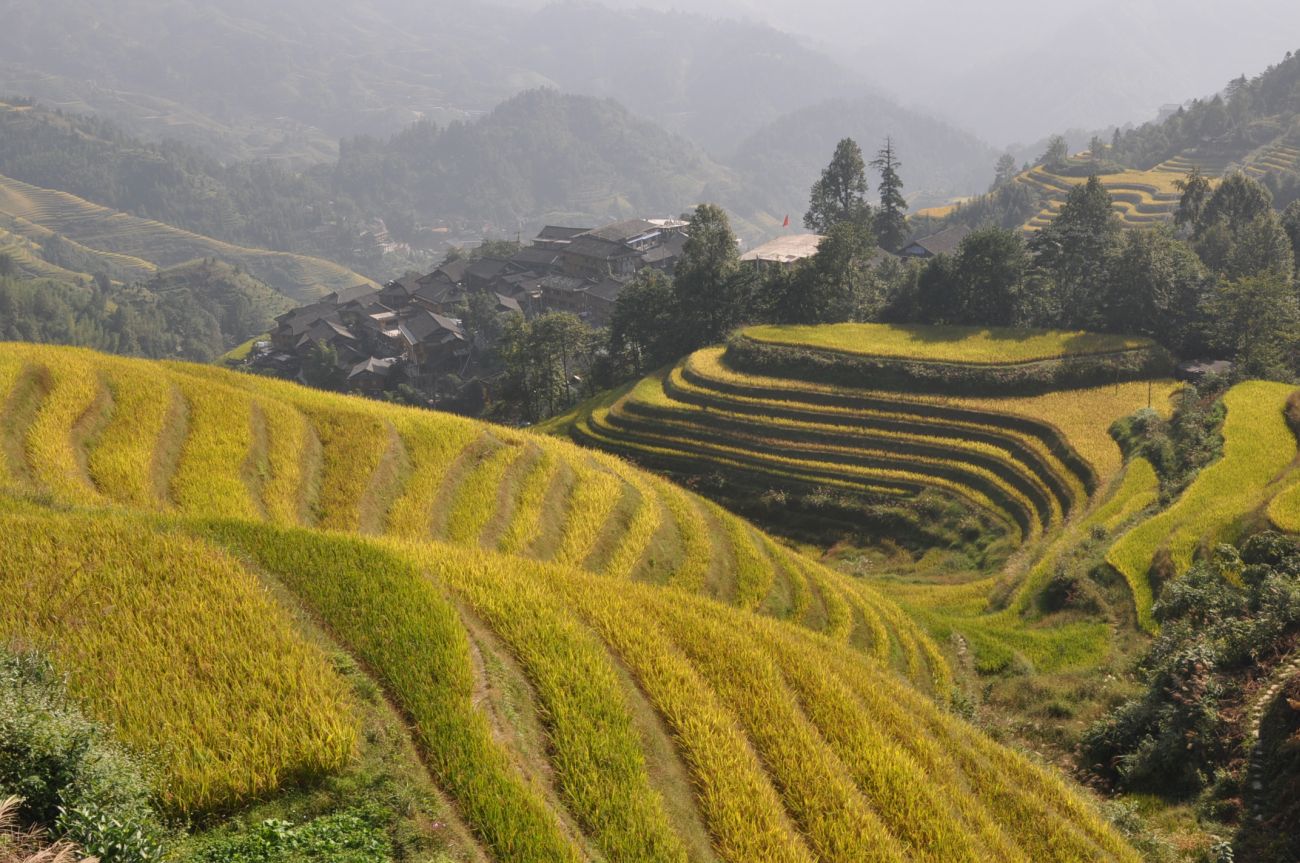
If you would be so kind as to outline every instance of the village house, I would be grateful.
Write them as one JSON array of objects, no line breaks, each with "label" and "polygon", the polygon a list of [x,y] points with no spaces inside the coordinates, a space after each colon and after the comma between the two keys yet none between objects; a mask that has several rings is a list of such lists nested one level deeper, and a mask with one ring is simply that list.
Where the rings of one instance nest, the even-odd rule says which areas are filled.
[{"label": "village house", "polygon": [[741,255],[741,262],[749,264],[757,271],[761,272],[772,267],[791,267],[799,261],[814,257],[824,237],[817,234],[805,233],[779,237],[761,245]]},{"label": "village house", "polygon": [[970,228],[964,225],[954,225],[935,234],[913,241],[898,252],[899,256],[904,258],[927,259],[943,254],[951,254],[955,252],[964,238],[971,232]]}]

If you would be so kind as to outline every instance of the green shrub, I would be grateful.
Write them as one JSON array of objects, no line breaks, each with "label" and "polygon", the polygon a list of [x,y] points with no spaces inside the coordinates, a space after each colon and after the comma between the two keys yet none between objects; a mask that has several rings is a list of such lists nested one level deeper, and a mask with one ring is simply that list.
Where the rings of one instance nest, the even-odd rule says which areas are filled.
[{"label": "green shrub", "polygon": [[384,813],[373,807],[365,807],[320,817],[299,825],[276,819],[266,820],[246,833],[213,841],[188,858],[187,863],[296,863],[301,860],[316,863],[382,863],[393,859],[393,849],[386,835]]},{"label": "green shrub", "polygon": [[1260,533],[1244,541],[1240,550],[1221,544],[1212,557],[1166,585],[1152,611],[1162,630],[1139,667],[1145,691],[1087,730],[1081,748],[1091,771],[1115,787],[1176,797],[1197,795],[1213,782],[1222,784],[1223,770],[1239,762],[1241,727],[1232,717],[1242,708],[1247,680],[1284,654],[1300,627],[1300,541],[1272,533]]},{"label": "green shrub", "polygon": [[163,858],[165,832],[150,803],[152,789],[140,764],[128,753],[110,741],[104,729],[84,716],[67,697],[63,681],[46,659],[37,653],[0,651],[0,797],[14,794],[24,800],[17,816],[24,825],[50,829],[56,836],[73,842],[105,863],[149,863]]}]

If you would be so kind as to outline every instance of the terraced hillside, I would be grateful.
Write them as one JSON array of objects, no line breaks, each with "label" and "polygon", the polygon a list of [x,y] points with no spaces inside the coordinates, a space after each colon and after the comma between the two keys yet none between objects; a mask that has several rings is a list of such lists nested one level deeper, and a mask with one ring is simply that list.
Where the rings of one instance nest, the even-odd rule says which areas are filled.
[{"label": "terraced hillside", "polygon": [[[157,271],[202,258],[215,258],[240,267],[294,301],[309,302],[329,292],[349,288],[370,281],[339,265],[316,258],[237,246],[186,231],[162,223],[117,212],[63,192],[40,188],[0,175],[0,250],[10,251],[20,267],[37,276],[68,277],[67,258],[78,262],[71,272],[80,275],[101,271],[120,281],[143,280]],[[58,255],[50,250],[57,243]]]},{"label": "terraced hillside", "polygon": [[[925,396],[916,390],[964,380],[969,388],[1043,389],[1059,380],[1139,376],[1153,364],[1150,344],[1140,340],[1072,334],[1012,335],[989,331],[846,325],[816,328],[758,327],[743,331],[725,348],[702,349],[673,368],[648,378],[610,404],[596,406],[571,426],[575,438],[619,453],[700,474],[717,469],[753,482],[849,489],[866,496],[909,496],[928,490],[955,498],[991,517],[1019,540],[1034,538],[1067,520],[1118,467],[1115,448],[1105,434],[1110,422],[1146,404],[1150,388],[1141,381],[1017,396]],[[1160,382],[1160,396],[1169,391],[1168,382]]]},{"label": "terraced hillside", "polygon": [[[1167,413],[1176,384],[1164,377],[1144,377],[1154,355],[1142,340],[1083,335],[847,325],[816,328],[754,328],[743,331],[727,346],[705,349],[573,418],[569,433],[578,441],[692,478],[722,474],[747,496],[760,497],[773,489],[814,495],[833,490],[868,502],[911,501],[923,494],[943,496],[979,513],[1024,549],[1007,579],[938,586],[882,583],[882,588],[941,639],[961,634],[984,669],[1000,668],[1017,656],[1042,670],[1086,662],[1107,650],[1106,625],[1085,623],[1058,629],[1028,629],[1022,618],[1053,572],[1052,563],[1100,523],[1117,530],[1155,503],[1153,474],[1124,471],[1122,454],[1108,432],[1112,422],[1149,405]],[[970,385],[1009,386],[1013,394],[973,396],[925,394],[922,390],[941,373]],[[1085,383],[1103,357],[1109,362],[1106,385],[1049,388],[1058,379]],[[1031,385],[1042,391],[1016,395],[1014,389]]]},{"label": "terraced hillside", "polygon": [[700,499],[618,461],[559,441],[450,417],[334,396],[209,368],[118,359],[75,350],[9,345],[0,348],[0,483],[0,638],[45,646],[71,677],[73,692],[126,740],[162,755],[169,804],[182,813],[221,808],[341,769],[358,743],[357,705],[321,640],[351,654],[409,719],[412,736],[466,838],[465,856],[505,861],[1117,860],[1138,859],[1080,796],[1047,771],[987,739],[920,692],[948,692],[949,668],[931,640],[876,591],[804,558]]},{"label": "terraced hillside", "polygon": [[[1204,165],[1200,159],[1181,158],[1145,171],[1130,170],[1119,173],[1101,175],[1100,180],[1114,201],[1114,209],[1124,224],[1130,226],[1147,226],[1172,220],[1181,195],[1174,184],[1184,177],[1193,165],[1201,166],[1206,175],[1219,176],[1222,168],[1216,171],[1213,165]],[[1062,176],[1051,172],[1041,165],[1016,177],[1015,182],[1027,185],[1046,198],[1047,203],[1041,211],[1027,222],[1023,229],[1032,233],[1049,224],[1059,213],[1071,188],[1086,182],[1086,177]]]},{"label": "terraced hillside", "polygon": [[[1253,152],[1212,147],[1202,151],[1192,150],[1171,158],[1147,170],[1131,169],[1116,173],[1102,174],[1098,177],[1114,200],[1114,209],[1124,224],[1133,228],[1171,221],[1181,196],[1175,184],[1196,167],[1209,178],[1221,178],[1231,171],[1240,170],[1258,180],[1274,175],[1290,174],[1300,169],[1300,146],[1286,136]],[[1024,231],[1034,232],[1049,224],[1060,211],[1071,188],[1086,182],[1087,176],[1067,176],[1055,173],[1040,165],[1017,176],[1015,182],[1026,185],[1046,200],[1045,207],[1025,224]]]}]

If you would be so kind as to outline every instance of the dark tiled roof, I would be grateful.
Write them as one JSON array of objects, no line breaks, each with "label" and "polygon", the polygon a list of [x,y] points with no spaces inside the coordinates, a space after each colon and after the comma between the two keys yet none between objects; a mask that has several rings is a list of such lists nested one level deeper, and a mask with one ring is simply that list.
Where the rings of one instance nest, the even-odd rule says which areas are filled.
[{"label": "dark tiled roof", "polygon": [[545,290],[559,291],[564,292],[575,292],[583,289],[587,283],[585,279],[559,275],[553,275],[542,279],[540,283],[541,287]]},{"label": "dark tiled roof", "polygon": [[447,278],[451,281],[457,283],[461,282],[465,277],[467,271],[473,262],[464,258],[459,259],[442,265],[431,275],[440,274]]},{"label": "dark tiled roof", "polygon": [[564,253],[568,255],[603,261],[634,255],[637,252],[620,242],[607,240],[589,235],[584,235],[571,243]]},{"label": "dark tiled roof", "polygon": [[331,302],[336,305],[344,305],[362,300],[370,296],[377,295],[379,291],[371,285],[365,284],[332,293],[324,298],[326,302]]},{"label": "dark tiled roof", "polygon": [[427,311],[422,311],[417,314],[401,322],[400,329],[410,343],[417,344],[429,341],[444,341],[450,339],[465,340],[464,329],[455,320]]},{"label": "dark tiled roof", "polygon": [[510,312],[522,315],[523,311],[519,302],[513,298],[497,293],[495,296],[497,300],[497,310],[500,312]]},{"label": "dark tiled roof", "polygon": [[643,258],[647,264],[653,265],[681,257],[688,238],[680,233],[673,233],[664,238],[664,242],[644,252]]},{"label": "dark tiled roof", "polygon": [[483,258],[472,263],[466,270],[466,277],[475,279],[490,280],[495,278],[509,269],[509,264],[507,260],[498,258]]},{"label": "dark tiled roof", "polygon": [[652,223],[641,219],[632,219],[611,224],[588,232],[583,236],[624,243],[660,229]]},{"label": "dark tiled roof", "polygon": [[388,375],[396,362],[395,358],[376,358],[372,356],[352,368],[348,376],[349,380],[363,374],[374,374],[382,377]]},{"label": "dark tiled roof", "polygon": [[615,301],[626,286],[626,281],[608,278],[590,285],[587,291],[589,295],[611,303]]},{"label": "dark tiled roof", "polygon": [[971,232],[970,228],[964,225],[954,225],[930,236],[916,240],[906,248],[905,252],[917,249],[927,252],[931,255],[950,254],[956,250],[964,238]]},{"label": "dark tiled roof", "polygon": [[545,226],[537,236],[536,240],[545,242],[566,241],[570,240],[579,235],[589,232],[592,229],[586,228],[581,228],[554,226]]},{"label": "dark tiled roof", "polygon": [[541,268],[545,269],[554,266],[559,258],[559,253],[552,249],[536,248],[524,248],[509,258],[511,263],[524,269]]}]

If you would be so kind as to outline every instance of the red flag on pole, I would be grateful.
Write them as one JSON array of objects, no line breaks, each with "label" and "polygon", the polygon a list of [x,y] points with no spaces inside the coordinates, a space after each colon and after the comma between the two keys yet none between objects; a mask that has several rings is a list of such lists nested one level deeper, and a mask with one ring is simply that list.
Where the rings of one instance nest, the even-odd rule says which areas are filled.
[{"label": "red flag on pole", "polygon": [[788,214],[784,218],[783,228],[788,228],[790,225],[790,218]]}]

